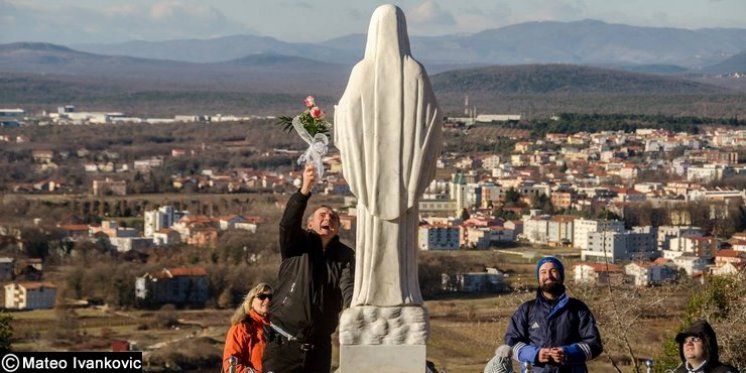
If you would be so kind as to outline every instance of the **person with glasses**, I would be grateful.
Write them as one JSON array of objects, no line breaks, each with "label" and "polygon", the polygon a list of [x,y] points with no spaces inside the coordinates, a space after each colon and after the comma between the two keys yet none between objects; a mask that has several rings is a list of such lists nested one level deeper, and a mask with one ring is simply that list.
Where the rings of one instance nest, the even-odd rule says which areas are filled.
[{"label": "person with glasses", "polygon": [[738,369],[720,362],[716,334],[712,327],[704,320],[697,320],[688,328],[677,335],[675,340],[679,345],[679,352],[682,363],[673,373],[738,373]]},{"label": "person with glasses", "polygon": [[269,324],[268,318],[270,306],[273,295],[272,287],[265,283],[260,283],[249,291],[241,305],[235,311],[231,318],[231,326],[227,334],[223,357],[223,372],[252,373],[262,373],[262,357],[266,342],[264,327]]}]

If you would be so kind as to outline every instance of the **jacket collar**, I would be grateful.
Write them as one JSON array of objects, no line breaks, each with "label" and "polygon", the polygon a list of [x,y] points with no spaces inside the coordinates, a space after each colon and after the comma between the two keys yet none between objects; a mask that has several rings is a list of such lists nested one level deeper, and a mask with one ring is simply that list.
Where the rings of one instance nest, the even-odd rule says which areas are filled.
[{"label": "jacket collar", "polygon": [[541,290],[537,290],[537,301],[547,305],[547,306],[551,307],[548,317],[552,317],[552,316],[560,311],[568,305],[569,299],[566,292],[562,293],[555,302],[551,302],[542,295]]},{"label": "jacket collar", "polygon": [[251,319],[261,325],[268,325],[269,321],[268,317],[262,316],[252,309],[253,310],[250,310],[248,314]]}]

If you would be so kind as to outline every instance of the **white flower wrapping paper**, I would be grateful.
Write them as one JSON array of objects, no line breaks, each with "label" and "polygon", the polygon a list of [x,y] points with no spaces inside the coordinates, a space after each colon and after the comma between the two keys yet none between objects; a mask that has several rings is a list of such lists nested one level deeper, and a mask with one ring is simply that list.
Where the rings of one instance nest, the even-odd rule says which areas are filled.
[{"label": "white flower wrapping paper", "polygon": [[323,162],[323,158],[328,152],[328,147],[329,141],[328,137],[324,134],[319,133],[312,137],[304,127],[300,120],[300,115],[293,118],[292,123],[294,128],[299,135],[308,145],[307,150],[299,157],[297,162],[300,166],[309,163],[313,164],[316,169],[318,177],[317,181],[321,184],[324,171]]}]

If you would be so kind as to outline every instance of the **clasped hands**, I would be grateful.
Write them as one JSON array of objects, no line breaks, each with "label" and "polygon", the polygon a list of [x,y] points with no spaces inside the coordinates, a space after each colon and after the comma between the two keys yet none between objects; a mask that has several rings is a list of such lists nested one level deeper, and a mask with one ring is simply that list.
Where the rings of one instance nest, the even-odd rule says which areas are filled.
[{"label": "clasped hands", "polygon": [[551,348],[540,348],[537,359],[541,363],[551,363],[560,364],[564,363],[565,353],[562,347],[553,347]]}]

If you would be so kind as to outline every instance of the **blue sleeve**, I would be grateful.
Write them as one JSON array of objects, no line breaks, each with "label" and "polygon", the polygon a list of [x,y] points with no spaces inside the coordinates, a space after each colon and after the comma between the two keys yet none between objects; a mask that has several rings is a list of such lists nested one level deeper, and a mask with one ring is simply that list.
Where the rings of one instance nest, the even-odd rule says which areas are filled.
[{"label": "blue sleeve", "polygon": [[598,329],[594,318],[587,306],[583,305],[578,309],[579,324],[578,329],[581,340],[580,342],[571,344],[566,346],[562,346],[565,353],[565,362],[568,364],[576,364],[585,362],[593,359],[602,353],[603,347]]},{"label": "blue sleeve", "polygon": [[526,362],[535,363],[538,354],[539,348],[531,343],[528,334],[528,321],[526,318],[528,303],[523,303],[511,317],[504,339],[504,343],[513,349],[513,355],[514,359],[520,362]]}]

